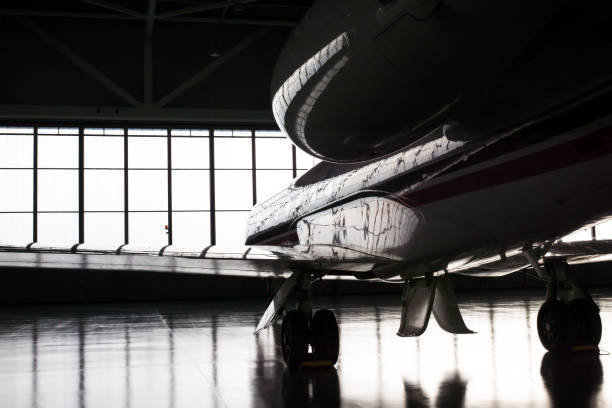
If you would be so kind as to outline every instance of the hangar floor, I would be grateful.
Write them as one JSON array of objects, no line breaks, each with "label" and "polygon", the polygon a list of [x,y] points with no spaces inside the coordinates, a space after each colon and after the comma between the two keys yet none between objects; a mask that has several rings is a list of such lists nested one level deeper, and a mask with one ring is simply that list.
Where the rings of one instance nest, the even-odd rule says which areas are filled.
[{"label": "hangar floor", "polygon": [[[275,342],[279,330],[276,326],[255,337],[252,332],[265,305],[265,300],[113,304],[15,307],[0,307],[0,407],[117,407],[332,406],[487,407],[612,406],[612,377],[612,358],[579,354],[561,360],[545,353],[535,331],[535,320],[543,294],[539,291],[460,293],[461,306],[467,323],[478,334],[455,336],[445,333],[433,322],[422,338],[410,339],[396,337],[400,300],[397,296],[351,297],[317,299],[319,305],[336,309],[341,331],[341,357],[335,369],[303,371],[293,374],[286,371]],[[604,326],[601,348],[612,348],[612,308],[612,289],[594,293],[600,304]]]}]

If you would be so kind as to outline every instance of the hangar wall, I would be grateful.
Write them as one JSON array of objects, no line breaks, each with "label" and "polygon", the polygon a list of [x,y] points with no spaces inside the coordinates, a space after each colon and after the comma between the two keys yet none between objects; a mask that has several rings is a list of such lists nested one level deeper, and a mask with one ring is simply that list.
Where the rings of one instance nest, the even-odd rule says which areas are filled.
[{"label": "hangar wall", "polygon": [[[44,304],[174,300],[211,299],[257,297],[270,297],[282,283],[282,279],[264,279],[237,277],[192,275],[139,271],[88,271],[66,270],[14,269],[0,268],[0,304]],[[382,294],[387,293],[395,293],[401,297],[401,285],[388,283],[351,280],[337,280],[330,278],[313,284],[313,296]],[[544,284],[523,271],[503,277],[491,278],[454,276],[456,291],[519,289],[536,288],[544,290]],[[581,282],[590,287],[607,286],[612,285],[612,261],[573,266]]]}]

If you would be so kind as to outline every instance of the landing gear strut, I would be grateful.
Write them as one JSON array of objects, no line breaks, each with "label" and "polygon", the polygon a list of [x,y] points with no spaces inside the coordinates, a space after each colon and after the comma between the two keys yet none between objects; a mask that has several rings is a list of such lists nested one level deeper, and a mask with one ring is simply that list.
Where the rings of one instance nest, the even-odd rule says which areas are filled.
[{"label": "landing gear strut", "polygon": [[548,351],[557,351],[589,349],[596,350],[601,338],[602,328],[598,307],[586,289],[575,280],[565,261],[554,260],[545,263],[545,269],[548,281],[547,286],[547,299],[538,312],[537,323],[538,334],[542,344]]},{"label": "landing gear strut", "polygon": [[[333,312],[326,309],[319,310],[312,316],[311,289],[310,277],[305,273],[300,279],[296,288],[297,309],[287,312],[283,320],[281,331],[281,345],[284,360],[288,367],[293,368],[297,367],[303,363],[308,362],[314,365],[332,365],[337,362],[339,351],[339,334],[337,322]],[[310,344],[312,348],[312,353],[307,352]]]}]

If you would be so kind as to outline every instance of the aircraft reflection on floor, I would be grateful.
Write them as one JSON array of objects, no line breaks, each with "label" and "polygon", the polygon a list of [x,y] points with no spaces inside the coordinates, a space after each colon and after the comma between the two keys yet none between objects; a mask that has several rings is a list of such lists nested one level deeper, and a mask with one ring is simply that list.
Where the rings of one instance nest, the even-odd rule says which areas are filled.
[{"label": "aircraft reflection on floor", "polygon": [[[511,406],[608,406],[612,401],[612,386],[605,387],[605,372],[612,370],[611,358],[580,353],[563,358],[545,353],[532,331],[541,293],[489,294],[479,291],[460,298],[465,317],[480,333],[466,336],[450,336],[434,325],[421,338],[409,339],[396,337],[398,309],[395,296],[327,299],[325,306],[336,310],[341,332],[341,358],[334,369],[286,371],[277,342],[279,327],[275,325],[256,336],[252,335],[262,300],[222,302],[181,302],[142,304],[23,307],[0,307],[0,406],[55,407],[178,407],[273,406],[403,406],[414,407]],[[612,292],[597,295],[603,319],[612,317]],[[602,347],[611,342],[612,334],[604,328]]]}]

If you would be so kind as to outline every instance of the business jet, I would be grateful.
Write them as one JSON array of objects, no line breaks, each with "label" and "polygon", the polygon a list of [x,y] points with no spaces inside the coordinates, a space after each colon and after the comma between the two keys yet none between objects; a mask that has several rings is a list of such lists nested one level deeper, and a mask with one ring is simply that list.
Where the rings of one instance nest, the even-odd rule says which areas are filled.
[{"label": "business jet", "polygon": [[[420,336],[426,329],[432,312],[440,327],[451,333],[471,333],[462,318],[452,286],[452,275],[501,276],[526,269],[545,282],[548,290],[536,322],[541,343],[547,350],[596,349],[602,335],[598,306],[572,271],[572,264],[608,259],[612,253],[612,241],[562,242],[560,238],[577,229],[602,222],[612,215],[612,6],[609,2],[420,0],[317,0],[288,39],[278,60],[272,83],[272,109],[279,127],[296,146],[323,161],[268,200],[256,204],[249,216],[245,249],[230,251],[211,246],[198,253],[169,247],[153,254],[176,272],[286,277],[255,330],[265,330],[282,312],[281,345],[285,361],[289,367],[323,361],[333,365],[339,357],[339,333],[332,310],[312,311],[312,285],[326,276],[401,283],[403,288],[399,336]],[[129,258],[109,264],[107,254],[81,244],[62,258],[44,258],[53,249],[31,246],[20,255],[37,266],[65,267],[73,264],[138,269],[148,254],[125,247],[112,253]],[[296,308],[287,312],[290,297],[296,298]],[[38,251],[36,261],[25,258],[27,252]]]}]

